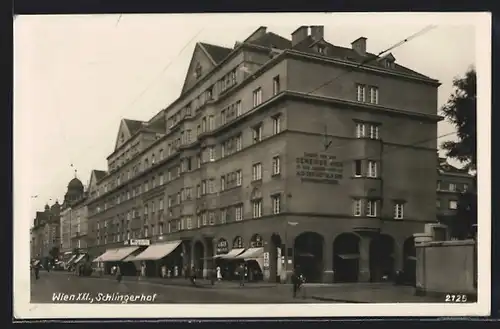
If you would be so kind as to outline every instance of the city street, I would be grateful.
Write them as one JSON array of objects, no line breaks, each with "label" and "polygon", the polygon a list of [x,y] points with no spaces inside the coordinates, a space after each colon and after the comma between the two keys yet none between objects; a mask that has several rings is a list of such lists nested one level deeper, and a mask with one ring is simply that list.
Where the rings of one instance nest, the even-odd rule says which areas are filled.
[{"label": "city street", "polygon": [[[206,280],[199,280],[196,287],[192,286],[189,281],[181,278],[175,279],[150,278],[138,281],[136,277],[124,277],[122,282],[118,283],[113,277],[80,277],[68,272],[48,272],[42,271],[37,282],[32,274],[31,287],[31,303],[52,303],[54,296],[74,295],[75,300],[66,302],[79,303],[89,303],[90,299],[85,301],[82,294],[78,300],[79,293],[89,293],[85,297],[93,298],[94,303],[113,302],[103,300],[102,296],[131,295],[150,296],[157,295],[149,302],[158,303],[406,303],[443,302],[443,298],[432,296],[416,296],[413,287],[407,286],[396,286],[392,284],[366,283],[326,284],[306,284],[297,298],[293,298],[291,285],[260,283],[247,283],[243,288],[236,282],[223,282],[212,285]],[[469,302],[474,301],[471,295]],[[138,299],[135,303],[142,302]]]},{"label": "city street", "polygon": [[[78,300],[78,293],[89,293],[94,302],[105,302],[102,297],[106,294],[139,295],[152,296],[156,294],[154,300],[148,302],[161,303],[288,303],[321,302],[313,299],[292,298],[292,291],[289,285],[276,286],[272,285],[267,286],[247,285],[243,287],[239,287],[235,284],[228,287],[219,286],[211,287],[201,284],[199,288],[188,285],[166,285],[159,283],[126,279],[120,283],[111,278],[79,277],[67,272],[49,272],[41,271],[39,280],[35,280],[33,274],[31,281],[31,303],[53,303],[54,294],[61,296],[67,294],[76,296],[73,303],[89,303],[91,300]],[[80,299],[85,299],[86,296],[81,295]]]}]

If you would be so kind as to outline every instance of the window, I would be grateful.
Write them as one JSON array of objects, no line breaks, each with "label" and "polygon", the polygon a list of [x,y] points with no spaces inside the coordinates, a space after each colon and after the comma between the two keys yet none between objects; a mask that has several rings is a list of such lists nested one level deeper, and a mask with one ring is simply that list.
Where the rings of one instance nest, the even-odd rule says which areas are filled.
[{"label": "window", "polygon": [[237,221],[241,221],[243,218],[243,206],[241,205],[239,205],[235,207],[235,220]]},{"label": "window", "polygon": [[237,135],[235,139],[236,139],[236,150],[237,152],[241,150],[242,148],[242,139],[241,135]]},{"label": "window", "polygon": [[361,177],[362,175],[362,161],[360,160],[355,160],[354,165],[354,177]]},{"label": "window", "polygon": [[207,193],[210,194],[215,193],[215,180],[213,179],[209,179],[207,182]]},{"label": "window", "polygon": [[374,161],[370,160],[369,162],[368,160],[368,177],[377,177],[377,163]]},{"label": "window", "polygon": [[456,184],[452,183],[450,183],[449,186],[449,191],[454,192],[456,191]]},{"label": "window", "polygon": [[146,204],[144,207],[144,214],[147,215],[148,213],[148,207]]},{"label": "window", "polygon": [[262,167],[261,163],[257,163],[252,166],[252,181],[261,180],[262,178]]},{"label": "window", "polygon": [[281,196],[279,195],[275,195],[271,197],[272,201],[272,206],[273,214],[279,214],[281,211]]},{"label": "window", "polygon": [[370,133],[369,137],[372,139],[378,139],[379,137],[379,126],[375,125],[369,125]]},{"label": "window", "polygon": [[274,156],[272,160],[272,175],[276,175],[280,174],[280,157],[278,156]]},{"label": "window", "polygon": [[367,216],[372,217],[376,217],[377,215],[377,202],[374,200],[367,200],[366,206]]},{"label": "window", "polygon": [[277,76],[273,78],[273,95],[277,95],[280,91],[280,78],[281,77]]},{"label": "window", "polygon": [[228,213],[227,209],[221,209],[221,224],[225,224],[227,221],[227,217]]},{"label": "window", "polygon": [[242,184],[242,172],[243,171],[239,170],[237,171],[236,172],[236,186],[241,186]]},{"label": "window", "polygon": [[253,91],[253,107],[255,107],[261,104],[262,102],[262,90],[260,87]]},{"label": "window", "polygon": [[319,45],[321,44],[317,45],[317,50],[319,54],[326,54],[326,47],[323,45]]},{"label": "window", "polygon": [[212,146],[208,148],[208,151],[209,161],[215,161],[215,148]]},{"label": "window", "polygon": [[273,135],[275,135],[281,132],[281,116],[279,115],[272,117],[273,129]]},{"label": "window", "polygon": [[225,148],[225,144],[223,144],[225,143],[221,144],[221,158],[224,158],[225,156],[226,151]]},{"label": "window", "polygon": [[262,217],[262,200],[255,200],[253,201],[252,202],[252,214],[253,218],[258,218]]},{"label": "window", "polygon": [[205,212],[203,213],[202,214],[202,225],[205,226],[207,225],[207,213]]},{"label": "window", "polygon": [[353,202],[353,215],[356,216],[361,216],[362,212],[362,201],[359,199],[354,199]]},{"label": "window", "polygon": [[216,215],[215,217],[215,212],[211,211],[210,213],[209,211],[209,225],[215,225],[215,221]]},{"label": "window", "polygon": [[370,103],[374,104],[378,104],[378,97],[379,91],[377,87],[372,87],[374,86],[370,87]]},{"label": "window", "polygon": [[463,192],[467,192],[468,190],[468,184],[463,184]]},{"label": "window", "polygon": [[356,85],[357,91],[356,97],[357,101],[361,102],[365,102],[365,92],[366,86],[361,84],[358,84]]},{"label": "window", "polygon": [[456,200],[450,200],[449,203],[449,209],[454,210],[456,210],[458,208],[458,204]]},{"label": "window", "polygon": [[396,203],[394,207],[394,218],[397,219],[403,219],[404,215],[404,204],[402,203]]},{"label": "window", "polygon": [[225,180],[225,176],[221,176],[221,189],[219,190],[224,191],[225,189],[226,182]]},{"label": "window", "polygon": [[149,233],[148,235],[148,229],[146,226],[144,229],[144,237],[148,237]]},{"label": "window", "polygon": [[241,116],[242,112],[241,103],[241,101],[237,101],[236,104],[236,115],[237,117]]},{"label": "window", "polygon": [[436,207],[437,209],[441,208],[441,201],[442,200],[438,199],[436,201]]},{"label": "window", "polygon": [[261,141],[262,137],[262,125],[259,125],[252,128],[252,137],[253,143],[256,143]]},{"label": "window", "polygon": [[357,138],[361,138],[365,137],[365,125],[361,123],[357,123],[356,126],[356,136]]},{"label": "window", "polygon": [[215,129],[215,120],[213,115],[210,115],[208,119],[208,130],[211,131]]}]

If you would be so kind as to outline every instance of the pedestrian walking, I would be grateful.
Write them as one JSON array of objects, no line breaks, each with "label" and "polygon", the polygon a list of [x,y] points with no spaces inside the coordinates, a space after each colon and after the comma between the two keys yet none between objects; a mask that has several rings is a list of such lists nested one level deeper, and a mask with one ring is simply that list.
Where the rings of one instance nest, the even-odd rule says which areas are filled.
[{"label": "pedestrian walking", "polygon": [[38,280],[39,278],[39,270],[40,270],[39,266],[39,262],[35,262],[35,264],[33,266],[34,273],[35,275],[35,279]]},{"label": "pedestrian walking", "polygon": [[244,286],[245,280],[245,268],[242,263],[241,265],[240,263],[239,270],[240,286]]},{"label": "pedestrian walking", "polygon": [[120,266],[117,266],[116,269],[116,278],[119,284],[120,282],[121,284],[122,279],[122,275],[121,271]]},{"label": "pedestrian walking", "polygon": [[301,288],[301,287],[305,280],[303,276],[300,272],[298,268],[296,268],[292,274],[291,281],[292,281],[293,289],[293,298],[296,298],[298,290],[299,292]]},{"label": "pedestrian walking", "polygon": [[196,270],[194,266],[192,266],[190,276],[191,283],[194,285],[196,285]]},{"label": "pedestrian walking", "polygon": [[217,280],[219,283],[222,279],[222,275],[220,266],[217,266],[216,270]]}]

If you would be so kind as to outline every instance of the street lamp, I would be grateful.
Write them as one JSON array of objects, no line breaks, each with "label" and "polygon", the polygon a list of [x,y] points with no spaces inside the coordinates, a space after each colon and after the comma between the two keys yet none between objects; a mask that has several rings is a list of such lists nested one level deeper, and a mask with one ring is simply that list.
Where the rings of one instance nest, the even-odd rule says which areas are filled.
[{"label": "street lamp", "polygon": [[284,247],[285,245],[284,255],[284,259],[285,263],[284,265],[285,279],[285,283],[288,282],[288,226],[295,226],[299,224],[298,222],[291,222],[287,221],[285,227],[285,240]]}]

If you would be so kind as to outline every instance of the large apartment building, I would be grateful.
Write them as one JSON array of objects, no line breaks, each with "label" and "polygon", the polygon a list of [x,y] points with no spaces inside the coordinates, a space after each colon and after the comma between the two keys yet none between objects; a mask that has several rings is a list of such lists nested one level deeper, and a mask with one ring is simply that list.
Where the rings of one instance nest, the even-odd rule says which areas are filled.
[{"label": "large apartment building", "polygon": [[133,239],[146,239],[153,245],[165,241],[180,241],[180,256],[185,266],[194,266],[205,274],[212,265],[210,258],[217,254],[251,249],[259,265],[264,279],[273,281],[290,273],[295,266],[300,266],[309,281],[375,281],[398,270],[414,273],[414,254],[413,233],[422,232],[425,222],[436,222],[437,136],[437,90],[439,82],[398,64],[392,53],[380,59],[367,51],[367,39],[362,37],[352,42],[352,48],[339,47],[325,40],[323,26],[301,26],[291,34],[291,40],[259,28],[245,40],[230,48],[200,43],[196,45],[180,97],[147,122],[123,119],[120,124],[115,148],[108,158],[108,172],[94,178],[87,203],[89,214],[89,232],[96,241],[90,252],[96,257],[108,249],[122,247]]}]

